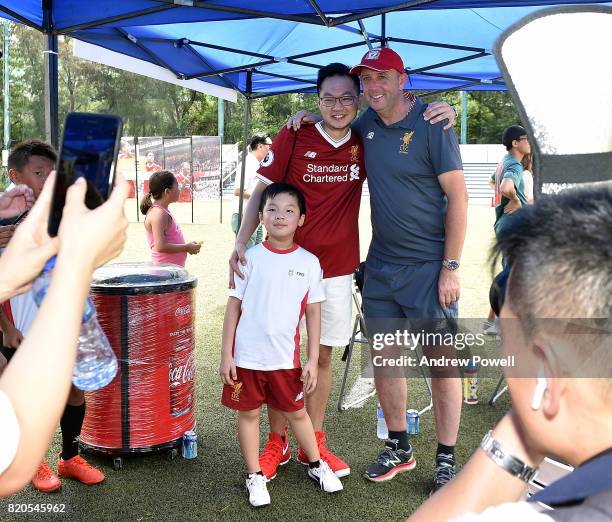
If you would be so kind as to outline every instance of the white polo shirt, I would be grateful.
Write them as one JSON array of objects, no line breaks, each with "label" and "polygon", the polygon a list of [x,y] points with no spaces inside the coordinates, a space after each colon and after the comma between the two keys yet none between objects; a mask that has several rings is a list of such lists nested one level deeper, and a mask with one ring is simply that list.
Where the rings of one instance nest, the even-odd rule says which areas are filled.
[{"label": "white polo shirt", "polygon": [[272,370],[300,368],[300,337],[299,324],[308,304],[324,301],[325,297],[321,282],[322,272],[319,262],[316,256],[296,245],[292,249],[284,251],[274,249],[265,242],[248,249],[246,253],[247,265],[240,268],[246,278],[235,278],[236,287],[228,294],[241,300],[241,313],[236,332],[234,346],[234,360],[237,367],[258,370]]},{"label": "white polo shirt", "polygon": [[17,451],[19,441],[20,433],[18,421],[10,401],[4,392],[0,391],[0,475],[8,468],[14,459]]},{"label": "white polo shirt", "polygon": [[[260,163],[254,155],[251,152],[246,155],[245,164],[245,175],[244,190],[250,194],[252,193],[258,181],[256,177]],[[237,173],[235,178],[234,189],[240,189],[241,174],[242,172],[242,166],[240,163],[237,168]],[[239,207],[239,196],[234,196],[233,213],[238,213]],[[247,203],[248,200],[244,200],[243,207],[243,213]]]}]

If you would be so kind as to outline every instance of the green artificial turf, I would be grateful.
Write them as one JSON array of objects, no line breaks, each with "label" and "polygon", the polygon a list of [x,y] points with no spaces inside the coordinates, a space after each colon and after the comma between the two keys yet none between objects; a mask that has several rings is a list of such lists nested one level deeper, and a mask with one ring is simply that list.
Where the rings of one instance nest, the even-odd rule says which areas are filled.
[{"label": "green artificial turf", "polygon": [[[334,364],[335,379],[326,419],[329,447],[351,465],[351,475],[343,479],[344,491],[333,495],[322,493],[306,476],[306,468],[292,459],[269,485],[272,505],[258,509],[251,508],[243,488],[244,470],[237,440],[235,414],[219,404],[221,385],[218,374],[220,340],[227,286],[228,258],[233,243],[229,223],[231,203],[224,200],[224,223],[220,226],[218,202],[197,204],[195,215],[200,225],[181,225],[187,240],[204,239],[201,255],[188,257],[187,268],[198,277],[196,324],[196,372],[198,459],[189,461],[180,458],[170,462],[162,455],[125,459],[123,469],[113,472],[110,459],[92,456],[86,457],[106,473],[106,480],[100,485],[90,487],[65,479],[61,490],[52,494],[39,493],[29,486],[9,499],[0,499],[0,520],[58,519],[79,521],[118,520],[165,520],[176,521],[199,520],[401,520],[426,499],[431,484],[436,443],[432,412],[421,417],[421,433],[412,439],[418,464],[415,470],[398,475],[394,480],[379,484],[369,482],[362,477],[363,469],[376,455],[382,444],[376,437],[376,399],[372,398],[361,408],[339,413],[336,406],[343,364],[340,359],[343,349],[337,349]],[[493,210],[487,206],[470,206],[468,231],[461,270],[462,288],[461,317],[486,317],[490,274],[485,262],[492,237]],[[456,453],[459,464],[465,463],[484,435],[509,408],[509,398],[505,394],[492,408],[486,403],[498,379],[492,377],[479,379],[480,404],[464,407]],[[148,253],[141,222],[130,224],[128,243],[119,261],[147,261]],[[66,505],[63,515],[35,514],[19,515],[8,513],[9,504]],[[408,407],[421,407],[427,403],[423,379],[410,379]],[[369,208],[365,202],[360,219],[362,260],[366,253],[370,235]],[[58,432],[47,455],[53,469],[60,447],[60,437]],[[170,209],[183,219],[190,219],[191,208],[177,203]],[[351,369],[351,383],[359,374],[360,350],[356,350]],[[267,431],[267,420],[262,421],[262,444]],[[132,220],[135,215],[133,201],[128,215]],[[495,340],[490,340],[489,351],[496,351]],[[292,440],[292,454],[297,455],[297,444]]]}]

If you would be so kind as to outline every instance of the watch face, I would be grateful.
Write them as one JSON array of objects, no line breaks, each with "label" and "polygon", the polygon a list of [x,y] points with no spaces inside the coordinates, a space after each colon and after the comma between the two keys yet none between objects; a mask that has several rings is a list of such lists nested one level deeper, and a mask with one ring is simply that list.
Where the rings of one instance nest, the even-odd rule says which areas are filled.
[{"label": "watch face", "polygon": [[459,268],[459,262],[455,260],[449,260],[446,265],[446,267],[450,270],[455,270]]}]

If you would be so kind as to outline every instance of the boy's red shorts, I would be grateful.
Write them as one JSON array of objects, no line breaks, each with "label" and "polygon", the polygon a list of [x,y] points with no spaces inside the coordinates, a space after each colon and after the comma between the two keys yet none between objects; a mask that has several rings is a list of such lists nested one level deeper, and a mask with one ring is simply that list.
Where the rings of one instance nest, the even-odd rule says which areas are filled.
[{"label": "boy's red shorts", "polygon": [[257,409],[264,403],[275,409],[286,412],[293,412],[304,408],[304,399],[303,384],[300,379],[302,368],[275,370],[271,371],[247,369],[236,367],[237,377],[234,385],[223,385],[222,404],[232,409],[245,411]]}]

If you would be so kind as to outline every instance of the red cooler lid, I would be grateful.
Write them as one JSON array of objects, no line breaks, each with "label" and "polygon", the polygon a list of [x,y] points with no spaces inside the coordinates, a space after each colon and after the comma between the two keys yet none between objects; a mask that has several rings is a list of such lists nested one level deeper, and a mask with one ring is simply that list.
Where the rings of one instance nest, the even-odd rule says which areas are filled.
[{"label": "red cooler lid", "polygon": [[163,293],[180,291],[193,288],[197,285],[197,279],[186,270],[178,265],[168,264],[138,263],[115,263],[102,266],[94,272],[91,290],[94,293],[119,294],[128,294]]}]

